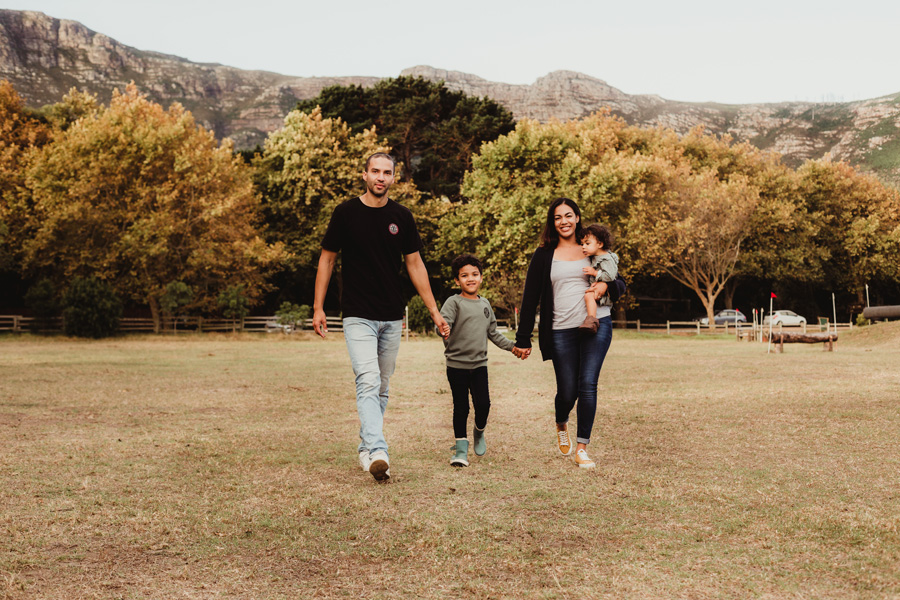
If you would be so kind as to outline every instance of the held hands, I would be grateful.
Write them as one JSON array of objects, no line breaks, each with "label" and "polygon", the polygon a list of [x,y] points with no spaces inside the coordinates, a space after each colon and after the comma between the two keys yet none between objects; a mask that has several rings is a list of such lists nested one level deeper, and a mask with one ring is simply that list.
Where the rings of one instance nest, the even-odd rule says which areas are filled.
[{"label": "held hands", "polygon": [[327,332],[327,325],[326,316],[324,310],[320,309],[316,309],[314,313],[313,320],[313,326],[315,333],[324,339]]},{"label": "held hands", "polygon": [[431,313],[431,315],[434,323],[437,329],[439,334],[445,339],[449,337],[450,331],[450,327],[445,320],[438,310]]},{"label": "held hands", "polygon": [[528,358],[531,352],[531,348],[525,348],[513,347],[511,351],[513,355],[522,360],[524,360]]}]

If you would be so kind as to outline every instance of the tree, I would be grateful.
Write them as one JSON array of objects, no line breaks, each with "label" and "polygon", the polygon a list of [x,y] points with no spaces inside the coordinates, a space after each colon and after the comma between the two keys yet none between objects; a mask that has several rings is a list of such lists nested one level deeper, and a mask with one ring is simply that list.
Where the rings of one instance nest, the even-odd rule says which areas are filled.
[{"label": "tree", "polygon": [[822,263],[824,279],[835,289],[851,293],[859,307],[864,306],[864,286],[870,282],[900,282],[900,192],[883,185],[872,176],[862,174],[846,163],[817,160],[807,162],[798,170],[801,193],[808,204],[810,213],[820,223],[815,243],[827,253]]},{"label": "tree", "polygon": [[739,178],[721,181],[713,171],[693,173],[674,167],[661,175],[666,179],[663,194],[642,198],[632,206],[626,224],[630,246],[641,259],[636,268],[666,273],[698,295],[706,310],[710,326],[714,327],[714,307],[716,299],[735,272],[741,253],[741,247],[748,234],[748,224],[758,204],[758,191]]},{"label": "tree", "polygon": [[512,114],[498,103],[488,98],[475,98],[451,91],[441,82],[431,82],[420,77],[403,77],[384,79],[368,89],[358,86],[333,86],[325,89],[315,98],[298,103],[297,108],[310,114],[317,106],[326,118],[341,118],[356,134],[374,128],[380,136],[384,136],[403,165],[401,181],[414,181],[417,188],[436,197],[446,196],[452,200],[459,200],[459,190],[464,174],[471,166],[471,158],[481,145],[511,131],[515,124]]},{"label": "tree", "polygon": [[220,293],[218,297],[218,306],[225,317],[232,320],[233,330],[236,331],[236,322],[245,318],[249,312],[249,299],[246,293],[244,283],[230,286]]},{"label": "tree", "polygon": [[20,258],[18,240],[15,232],[21,229],[22,210],[27,200],[24,191],[25,179],[24,172],[29,152],[46,144],[51,138],[50,128],[36,115],[25,109],[23,100],[8,81],[2,80],[0,84],[0,272],[17,268]]},{"label": "tree", "polygon": [[26,182],[32,203],[17,237],[22,246],[26,271],[51,274],[58,282],[89,274],[109,282],[121,296],[149,306],[158,332],[160,320],[160,303],[167,283],[181,280],[193,288],[198,310],[214,311],[218,292],[236,283],[246,284],[249,297],[256,298],[265,289],[264,274],[281,254],[277,245],[266,245],[257,233],[259,199],[253,189],[250,170],[233,154],[229,139],[218,145],[212,133],[197,126],[191,114],[175,103],[167,110],[151,102],[131,84],[124,93],[115,93],[109,107],[84,115],[55,137],[54,142],[37,151],[27,170]]},{"label": "tree", "polygon": [[[293,290],[299,289],[311,291],[321,242],[334,208],[342,202],[360,195],[363,189],[362,178],[365,157],[376,152],[389,152],[391,148],[378,141],[373,128],[355,134],[340,118],[325,118],[317,108],[309,114],[294,110],[285,119],[283,128],[269,135],[262,153],[253,160],[255,184],[262,197],[262,208],[267,227],[268,242],[283,244],[287,253],[281,278],[281,287]],[[390,197],[414,210],[422,238],[429,239],[437,228],[443,206],[441,202],[423,198],[413,183],[398,182],[391,187]],[[340,290],[341,279],[338,274],[335,281]]]},{"label": "tree", "polygon": [[160,300],[160,307],[163,314],[172,318],[173,328],[173,332],[177,332],[177,325],[179,309],[183,308],[192,302],[194,298],[194,293],[191,287],[182,281],[169,282],[165,287],[165,291]]},{"label": "tree", "polygon": [[111,336],[118,331],[122,310],[122,303],[112,286],[105,282],[92,277],[86,278],[75,276],[64,296],[63,322],[66,335],[78,337],[99,338]]}]

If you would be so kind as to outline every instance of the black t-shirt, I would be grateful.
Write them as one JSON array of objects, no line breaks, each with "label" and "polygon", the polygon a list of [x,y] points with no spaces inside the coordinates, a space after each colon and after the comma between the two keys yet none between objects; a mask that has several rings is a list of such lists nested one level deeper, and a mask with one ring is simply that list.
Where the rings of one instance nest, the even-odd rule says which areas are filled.
[{"label": "black t-shirt", "polygon": [[368,207],[357,197],[339,204],[335,209],[321,244],[324,249],[342,254],[343,289],[341,301],[343,317],[358,317],[373,320],[398,320],[403,318],[405,303],[401,288],[400,272],[403,256],[420,251],[423,245],[418,233],[412,213],[409,209],[389,199],[385,206],[377,208]]}]

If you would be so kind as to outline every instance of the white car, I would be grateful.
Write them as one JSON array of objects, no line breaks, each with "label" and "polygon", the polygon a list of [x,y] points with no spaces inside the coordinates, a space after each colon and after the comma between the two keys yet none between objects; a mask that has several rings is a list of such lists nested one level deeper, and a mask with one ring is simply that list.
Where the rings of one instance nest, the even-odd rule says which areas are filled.
[{"label": "white car", "polygon": [[763,321],[763,325],[767,325],[771,322],[773,326],[781,325],[786,326],[804,326],[808,321],[803,317],[789,310],[777,310],[772,313],[772,315],[766,316]]}]

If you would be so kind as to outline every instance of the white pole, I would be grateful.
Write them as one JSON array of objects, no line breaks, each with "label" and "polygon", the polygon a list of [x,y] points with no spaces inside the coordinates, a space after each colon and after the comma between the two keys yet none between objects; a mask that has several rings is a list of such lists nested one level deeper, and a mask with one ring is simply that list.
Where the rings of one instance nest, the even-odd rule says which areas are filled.
[{"label": "white pole", "polygon": [[769,314],[770,318],[770,325],[769,330],[768,341],[767,354],[771,353],[772,337],[772,327],[773,323],[772,322],[773,297],[770,293],[770,310]]},{"label": "white pole", "polygon": [[408,304],[405,308],[405,334],[406,340],[408,343],[409,335],[409,331],[408,310]]},{"label": "white pole", "polygon": [[836,306],[835,295],[836,294],[832,293],[833,304],[834,326],[835,333],[837,333],[837,325]]},{"label": "white pole", "polygon": [[869,291],[869,287],[867,283],[865,286],[866,292],[866,304],[867,308],[870,307]]}]

